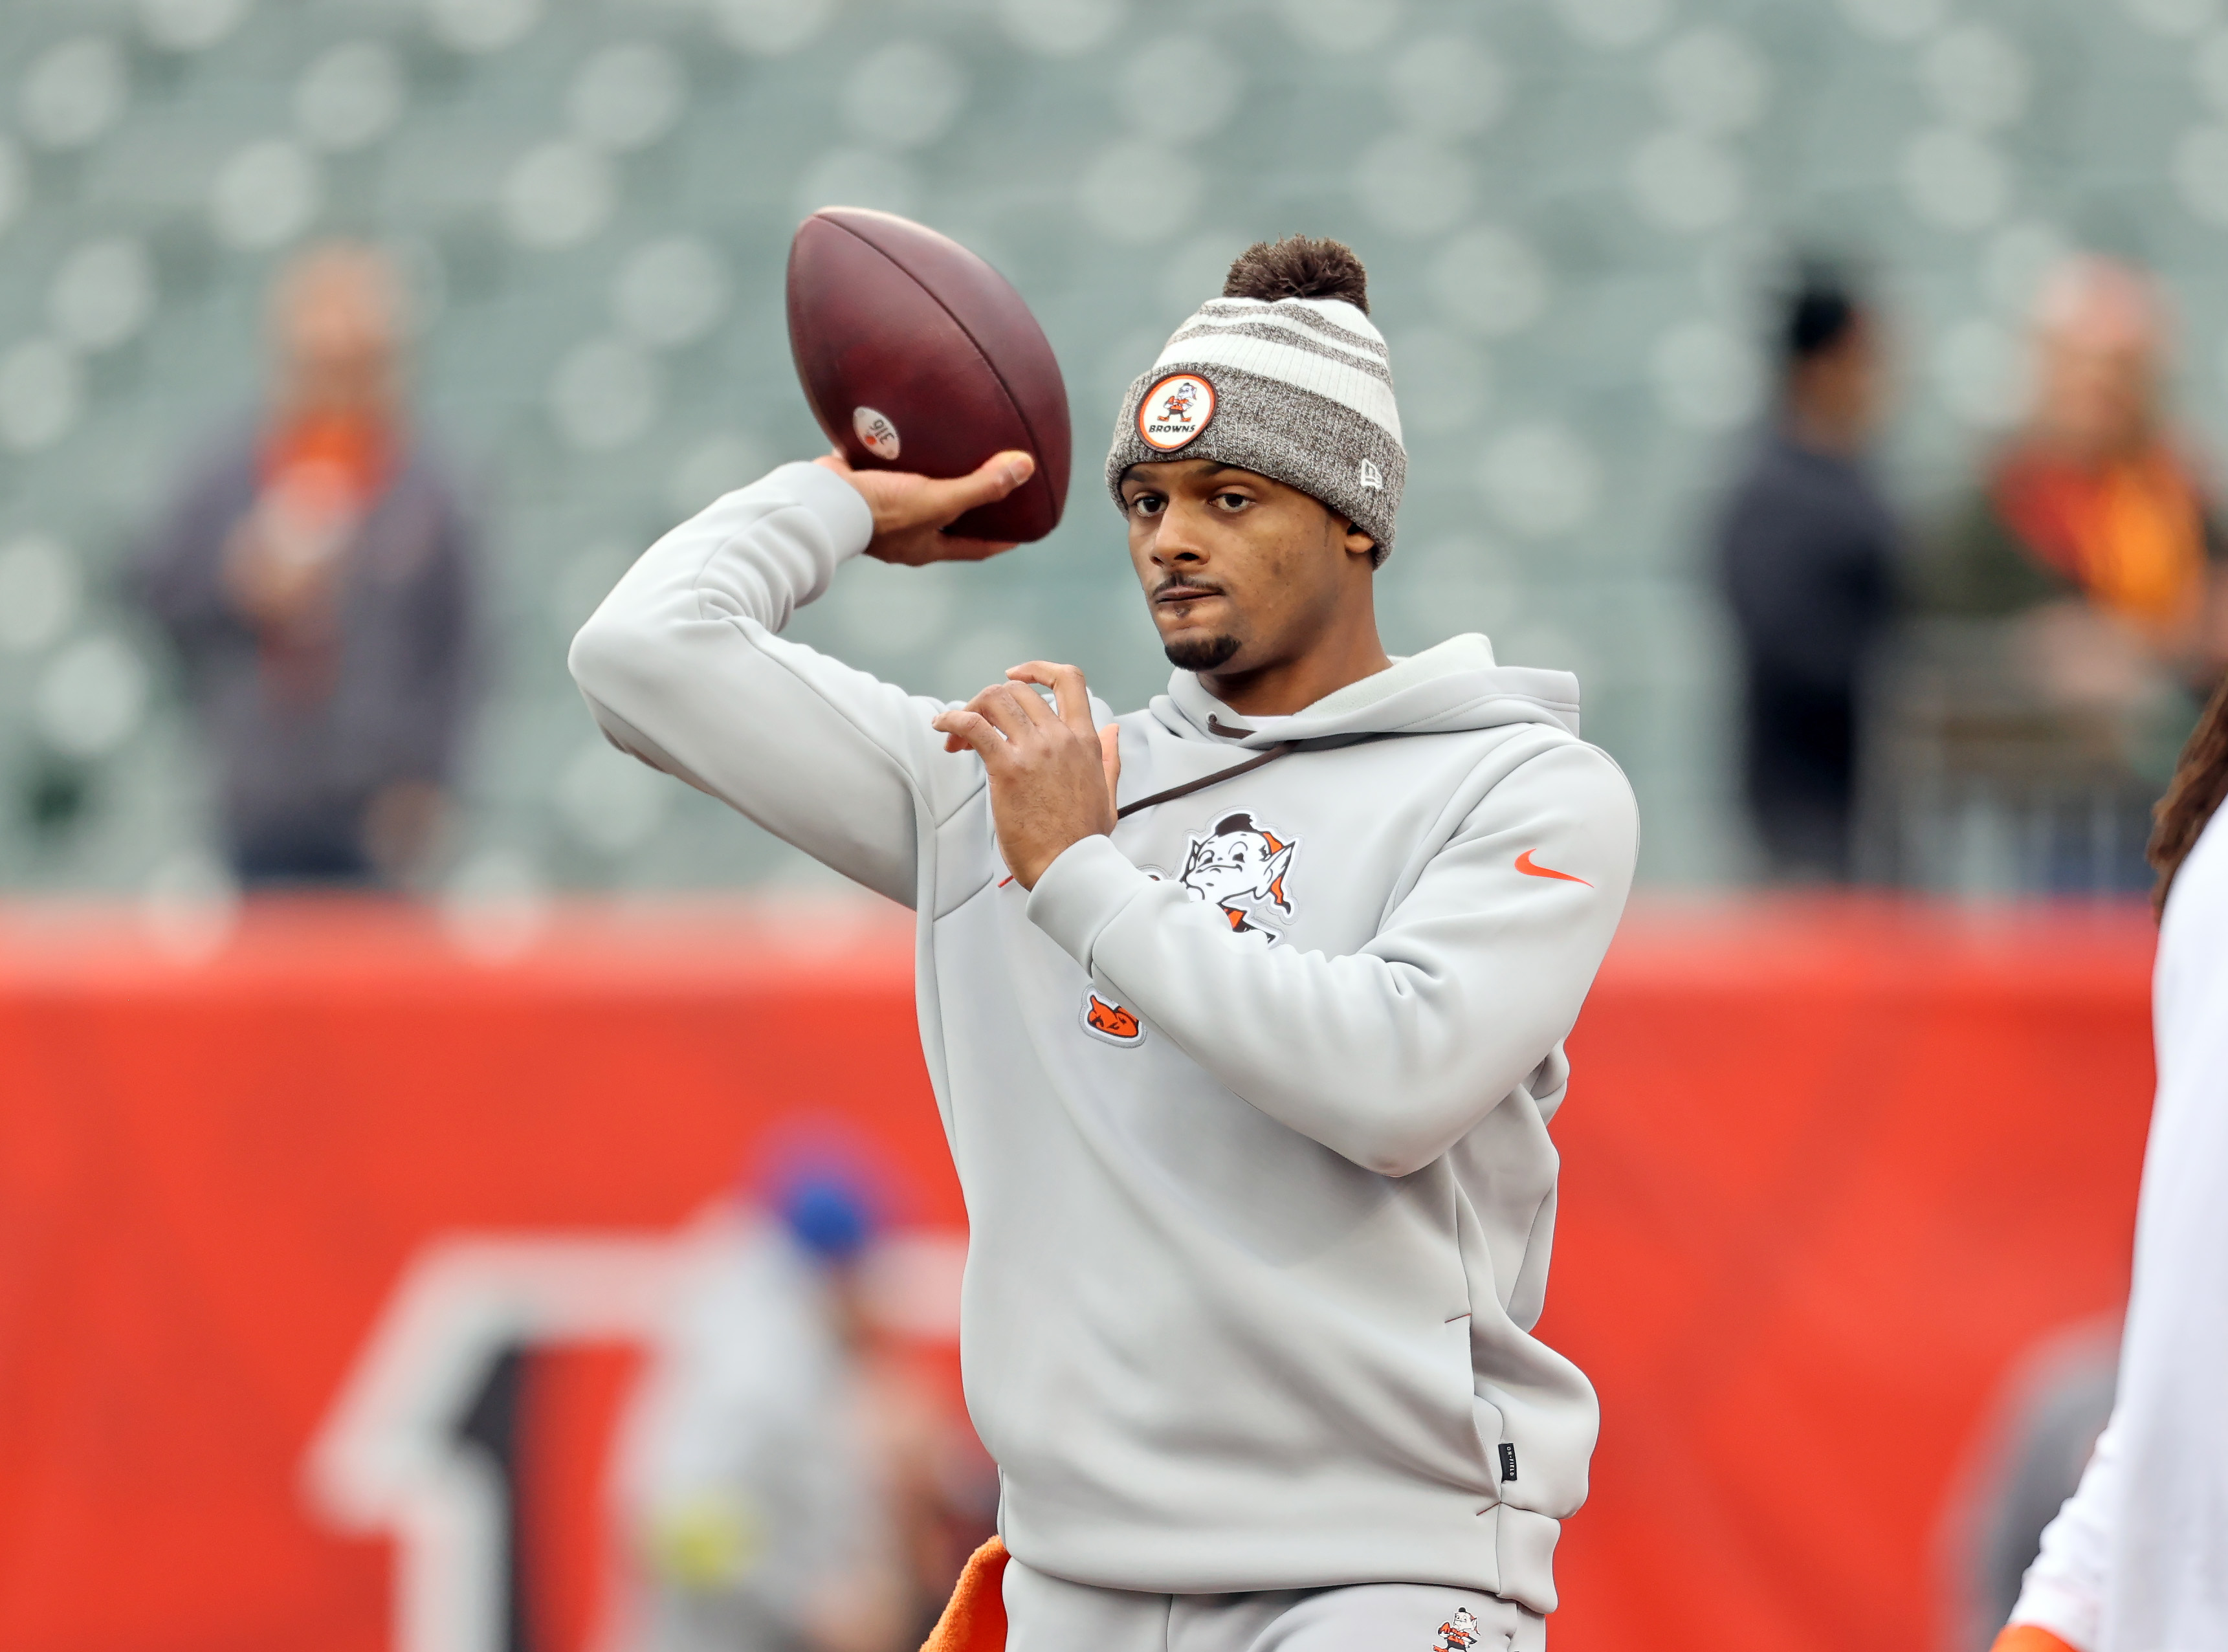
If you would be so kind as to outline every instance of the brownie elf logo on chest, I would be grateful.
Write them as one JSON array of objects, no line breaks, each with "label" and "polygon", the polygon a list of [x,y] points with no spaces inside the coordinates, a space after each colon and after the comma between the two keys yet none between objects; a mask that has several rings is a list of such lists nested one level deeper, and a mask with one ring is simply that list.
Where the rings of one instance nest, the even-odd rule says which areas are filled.
[{"label": "brownie elf logo on chest", "polygon": [[1207,833],[1190,838],[1183,868],[1176,879],[1194,899],[1208,902],[1222,913],[1233,934],[1264,945],[1275,944],[1295,910],[1286,887],[1298,839],[1261,821],[1251,811],[1242,810],[1222,816]]}]

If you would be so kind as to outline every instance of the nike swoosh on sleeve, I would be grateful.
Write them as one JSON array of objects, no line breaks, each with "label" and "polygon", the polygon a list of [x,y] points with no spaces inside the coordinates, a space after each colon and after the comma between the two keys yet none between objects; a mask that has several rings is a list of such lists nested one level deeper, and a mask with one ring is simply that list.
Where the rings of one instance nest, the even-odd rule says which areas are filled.
[{"label": "nike swoosh on sleeve", "polygon": [[1519,855],[1514,862],[1515,869],[1524,874],[1541,878],[1572,881],[1591,887],[1591,881],[1570,874],[1538,865],[1533,861],[1533,852],[1528,849]]}]

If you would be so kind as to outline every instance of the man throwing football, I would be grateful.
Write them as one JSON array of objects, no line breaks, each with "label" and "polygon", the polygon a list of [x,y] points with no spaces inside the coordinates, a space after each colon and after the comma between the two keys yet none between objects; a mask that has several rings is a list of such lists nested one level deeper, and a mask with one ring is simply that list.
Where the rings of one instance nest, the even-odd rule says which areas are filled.
[{"label": "man throwing football", "polygon": [[1378,640],[1373,575],[1392,548],[1405,462],[1385,343],[1367,318],[1364,272],[1343,246],[1298,238],[1252,248],[1128,392],[1104,472],[1173,674],[1167,695],[1117,719],[1093,703],[1075,667],[1029,662],[960,707],[914,697],[778,635],[856,554],[914,563],[999,552],[938,530],[1028,477],[1029,457],[1006,453],[955,482],[795,464],[722,499],[650,547],[579,635],[571,664],[605,733],[624,749],[721,797],[776,835],[919,913],[922,1042],[971,1220],[962,1348],[971,1415],[1001,1470],[1010,1652],[1424,1652],[1453,1624],[1484,1649],[1541,1647],[1559,1522],[1582,1502],[1598,1413],[1585,1375],[1530,1335],[1545,1293],[1559,1160],[1547,1132],[1568,1077],[1561,1047],[1618,921],[1636,854],[1633,796],[1613,762],[1578,737],[1578,685],[1564,672],[1501,667],[1477,634],[1393,660]]}]

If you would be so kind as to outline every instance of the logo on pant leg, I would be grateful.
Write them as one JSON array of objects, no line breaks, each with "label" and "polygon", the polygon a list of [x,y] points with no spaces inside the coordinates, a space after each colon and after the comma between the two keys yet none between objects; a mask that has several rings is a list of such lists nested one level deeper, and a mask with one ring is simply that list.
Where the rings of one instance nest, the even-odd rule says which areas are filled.
[{"label": "logo on pant leg", "polygon": [[1450,1621],[1442,1623],[1437,1630],[1439,1639],[1430,1652],[1465,1652],[1478,1642],[1478,1618],[1466,1608],[1457,1608]]}]

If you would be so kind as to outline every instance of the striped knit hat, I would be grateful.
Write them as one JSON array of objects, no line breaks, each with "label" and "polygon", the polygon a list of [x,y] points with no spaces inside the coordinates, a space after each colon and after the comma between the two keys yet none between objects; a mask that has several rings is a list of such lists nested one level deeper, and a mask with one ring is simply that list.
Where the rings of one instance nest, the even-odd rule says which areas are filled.
[{"label": "striped knit hat", "polygon": [[1406,464],[1386,343],[1367,316],[1366,276],[1350,252],[1337,243],[1294,238],[1252,248],[1234,264],[1223,296],[1205,304],[1173,335],[1150,369],[1134,381],[1126,394],[1106,465],[1106,484],[1119,507],[1121,476],[1130,464],[1207,458],[1264,475],[1309,494],[1376,541],[1380,562],[1391,548]]}]

